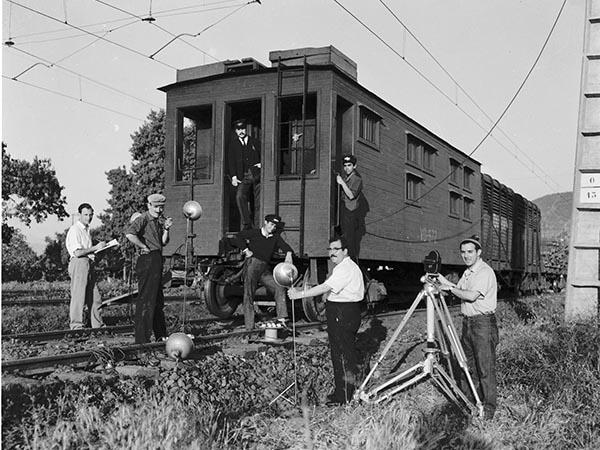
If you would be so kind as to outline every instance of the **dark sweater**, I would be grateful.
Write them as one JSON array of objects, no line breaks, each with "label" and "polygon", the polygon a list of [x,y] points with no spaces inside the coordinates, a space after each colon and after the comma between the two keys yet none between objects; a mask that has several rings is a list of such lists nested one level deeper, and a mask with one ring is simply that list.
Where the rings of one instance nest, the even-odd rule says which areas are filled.
[{"label": "dark sweater", "polygon": [[248,248],[252,251],[253,256],[265,262],[270,262],[274,253],[278,249],[284,252],[293,252],[292,248],[283,240],[279,234],[273,235],[267,238],[264,237],[260,229],[252,229],[240,231],[232,242],[233,245],[242,249]]}]

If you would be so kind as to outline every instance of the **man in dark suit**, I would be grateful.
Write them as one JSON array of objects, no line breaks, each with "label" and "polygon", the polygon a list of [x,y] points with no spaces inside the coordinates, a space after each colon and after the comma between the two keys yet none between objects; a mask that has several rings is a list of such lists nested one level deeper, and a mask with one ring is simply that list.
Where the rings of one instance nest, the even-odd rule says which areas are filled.
[{"label": "man in dark suit", "polygon": [[229,146],[228,173],[232,184],[236,190],[236,201],[240,215],[240,224],[242,230],[252,228],[253,218],[256,214],[252,214],[250,208],[252,199],[254,203],[254,211],[259,211],[260,185],[261,163],[261,153],[260,144],[258,140],[247,134],[247,124],[245,120],[241,119],[234,122],[233,125],[234,132]]}]

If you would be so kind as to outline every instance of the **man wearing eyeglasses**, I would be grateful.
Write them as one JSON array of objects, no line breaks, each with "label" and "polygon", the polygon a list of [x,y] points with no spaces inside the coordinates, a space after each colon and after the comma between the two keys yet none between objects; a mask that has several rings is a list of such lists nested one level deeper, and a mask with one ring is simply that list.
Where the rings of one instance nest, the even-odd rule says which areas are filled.
[{"label": "man wearing eyeglasses", "polygon": [[327,321],[327,330],[329,339],[334,376],[335,390],[327,398],[327,405],[331,406],[345,404],[351,400],[358,380],[358,353],[356,347],[356,336],[361,322],[359,302],[364,299],[364,286],[363,275],[357,264],[350,258],[347,239],[343,237],[333,237],[329,243],[328,253],[330,259],[334,265],[331,275],[325,282],[305,291],[293,288],[288,291],[288,296],[293,299],[323,295],[327,295],[326,309]]},{"label": "man wearing eyeglasses", "polygon": [[340,223],[342,231],[348,242],[349,256],[357,262],[360,250],[360,244],[364,230],[364,218],[359,207],[362,194],[363,184],[362,178],[356,169],[357,161],[356,156],[348,154],[343,157],[343,169],[346,176],[336,175],[336,181],[342,190],[342,204],[340,208]]}]

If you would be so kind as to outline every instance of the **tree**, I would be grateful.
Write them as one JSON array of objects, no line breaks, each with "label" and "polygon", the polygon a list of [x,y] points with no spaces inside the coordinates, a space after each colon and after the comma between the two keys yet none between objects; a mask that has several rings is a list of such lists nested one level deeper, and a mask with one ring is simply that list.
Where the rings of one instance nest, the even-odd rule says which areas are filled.
[{"label": "tree", "polygon": [[131,244],[124,237],[124,231],[129,223],[133,213],[144,211],[146,206],[146,197],[153,192],[162,192],[164,188],[165,173],[164,169],[165,149],[165,110],[151,111],[147,117],[147,121],[132,135],[132,144],[130,151],[132,158],[131,173],[123,166],[106,172],[108,181],[111,186],[108,199],[109,207],[98,216],[103,225],[98,232],[98,238],[106,240],[117,238],[121,244],[120,252],[110,252],[104,256],[105,264],[112,273],[122,270],[125,275],[128,264],[132,259],[133,250]]},{"label": "tree", "polygon": [[68,271],[69,255],[65,244],[68,229],[60,233],[56,233],[54,237],[55,238],[45,237],[46,247],[42,257],[41,266],[44,276],[47,281],[51,281],[64,280],[68,279]]},{"label": "tree", "polygon": [[14,229],[12,233],[12,238],[10,244],[2,242],[2,281],[29,281],[36,280],[41,278],[41,269],[39,263],[39,258],[26,241],[24,236],[18,229]]},{"label": "tree", "polygon": [[7,224],[8,219],[15,218],[29,226],[32,220],[39,223],[43,221],[50,215],[56,215],[60,220],[69,216],[65,209],[66,199],[62,192],[64,187],[60,185],[53,168],[50,159],[40,159],[35,156],[32,162],[12,158],[7,151],[7,146],[3,141],[2,146],[2,201],[3,205],[2,228],[2,243],[9,243],[15,229]]}]

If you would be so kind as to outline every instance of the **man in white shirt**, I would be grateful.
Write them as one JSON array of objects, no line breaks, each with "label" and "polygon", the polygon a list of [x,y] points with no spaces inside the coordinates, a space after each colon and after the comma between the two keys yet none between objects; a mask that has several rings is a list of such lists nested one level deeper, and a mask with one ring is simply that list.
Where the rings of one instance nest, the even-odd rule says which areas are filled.
[{"label": "man in white shirt", "polygon": [[87,202],[78,206],[79,218],[68,230],[66,238],[66,247],[70,256],[68,270],[71,281],[70,322],[70,329],[80,329],[84,327],[83,320],[83,314],[84,304],[89,307],[92,328],[97,328],[105,326],[99,311],[102,300],[96,284],[96,279],[94,269],[95,252],[105,247],[106,243],[102,241],[93,246],[89,228],[94,213],[93,208]]},{"label": "man in white shirt", "polygon": [[305,291],[292,288],[287,292],[290,299],[328,295],[326,304],[327,326],[334,375],[335,389],[327,398],[327,405],[331,406],[345,404],[351,400],[354,392],[358,376],[358,353],[356,347],[356,336],[361,323],[360,304],[365,294],[363,275],[357,264],[350,258],[347,239],[343,236],[330,239],[328,251],[334,267],[329,278],[323,283]]}]

